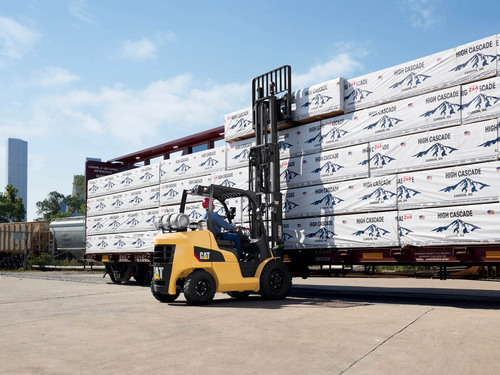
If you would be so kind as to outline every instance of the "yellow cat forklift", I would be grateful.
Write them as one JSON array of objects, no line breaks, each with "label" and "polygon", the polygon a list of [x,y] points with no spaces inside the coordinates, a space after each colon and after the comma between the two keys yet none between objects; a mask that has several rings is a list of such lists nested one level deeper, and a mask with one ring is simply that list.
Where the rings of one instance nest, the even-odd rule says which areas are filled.
[{"label": "yellow cat forklift", "polygon": [[[161,302],[172,302],[183,292],[188,304],[199,305],[209,303],[217,292],[226,292],[234,298],[245,298],[253,292],[259,292],[264,299],[284,299],[291,289],[291,275],[289,269],[282,261],[283,242],[282,235],[282,195],[280,191],[280,174],[278,136],[278,126],[285,123],[291,124],[291,66],[284,66],[252,79],[252,92],[253,122],[256,145],[250,149],[249,164],[249,191],[216,185],[202,186],[183,192],[179,213],[162,216],[157,225],[159,232],[155,238],[154,257],[154,268],[151,290],[154,297]],[[234,217],[235,208],[228,208],[227,201],[234,198],[248,200],[249,223],[247,228],[238,228],[235,239],[217,231],[212,221],[214,202],[221,203],[229,223]],[[192,223],[184,212],[187,200],[190,195],[208,198],[207,219]]]}]

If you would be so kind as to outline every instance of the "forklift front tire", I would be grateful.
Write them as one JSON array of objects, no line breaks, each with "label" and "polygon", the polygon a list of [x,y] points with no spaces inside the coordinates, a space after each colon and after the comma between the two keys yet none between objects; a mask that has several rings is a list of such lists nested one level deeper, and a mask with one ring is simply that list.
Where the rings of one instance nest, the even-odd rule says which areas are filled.
[{"label": "forklift front tire", "polygon": [[287,266],[280,261],[273,260],[266,264],[260,276],[260,288],[259,292],[264,299],[273,300],[283,299],[287,297],[291,288],[292,281],[290,272]]},{"label": "forklift front tire", "polygon": [[213,277],[209,272],[202,270],[196,270],[189,274],[186,278],[184,284],[184,295],[188,303],[192,305],[202,305],[211,302],[214,297],[216,290],[216,285],[215,281]]}]

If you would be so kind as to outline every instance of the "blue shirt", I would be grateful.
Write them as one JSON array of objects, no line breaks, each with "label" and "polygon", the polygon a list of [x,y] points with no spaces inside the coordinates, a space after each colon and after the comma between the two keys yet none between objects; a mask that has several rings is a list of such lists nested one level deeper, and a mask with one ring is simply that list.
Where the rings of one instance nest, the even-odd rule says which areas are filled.
[{"label": "blue shirt", "polygon": [[[216,233],[221,233],[221,228],[223,228],[227,230],[232,231],[236,230],[236,227],[232,225],[227,222],[219,215],[215,212],[212,212],[211,216],[212,220],[212,223],[214,226]],[[208,218],[208,210],[205,216],[205,220],[209,219]]]}]

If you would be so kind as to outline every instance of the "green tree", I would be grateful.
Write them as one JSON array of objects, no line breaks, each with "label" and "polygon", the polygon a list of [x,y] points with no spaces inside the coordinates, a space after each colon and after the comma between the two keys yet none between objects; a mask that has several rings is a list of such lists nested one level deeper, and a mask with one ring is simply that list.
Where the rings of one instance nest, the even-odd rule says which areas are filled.
[{"label": "green tree", "polygon": [[26,210],[22,198],[17,197],[18,191],[11,183],[5,187],[5,193],[0,193],[0,222],[4,223],[7,222],[20,222],[25,220]]},{"label": "green tree", "polygon": [[62,194],[56,191],[53,191],[49,193],[47,198],[42,201],[36,202],[37,210],[37,215],[43,215],[36,220],[40,220],[49,221],[55,218],[59,218],[68,217],[68,213],[62,213],[61,208],[62,204],[66,202],[66,197]]},{"label": "green tree", "polygon": [[75,175],[73,185],[73,194],[68,196],[67,197],[67,207],[68,213],[72,216],[76,214],[84,215],[85,211],[85,175]]}]

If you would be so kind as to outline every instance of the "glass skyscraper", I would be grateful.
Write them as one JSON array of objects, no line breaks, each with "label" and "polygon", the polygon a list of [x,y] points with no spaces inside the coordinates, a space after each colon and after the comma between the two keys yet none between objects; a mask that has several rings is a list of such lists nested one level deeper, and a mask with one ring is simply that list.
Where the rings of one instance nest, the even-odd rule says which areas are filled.
[{"label": "glass skyscraper", "polygon": [[[11,184],[18,189],[18,196],[22,198],[26,211],[27,209],[27,182],[28,160],[28,156],[27,151],[28,147],[28,143],[20,139],[8,138],[7,153],[7,184]],[[25,220],[26,222],[26,215]]]}]

